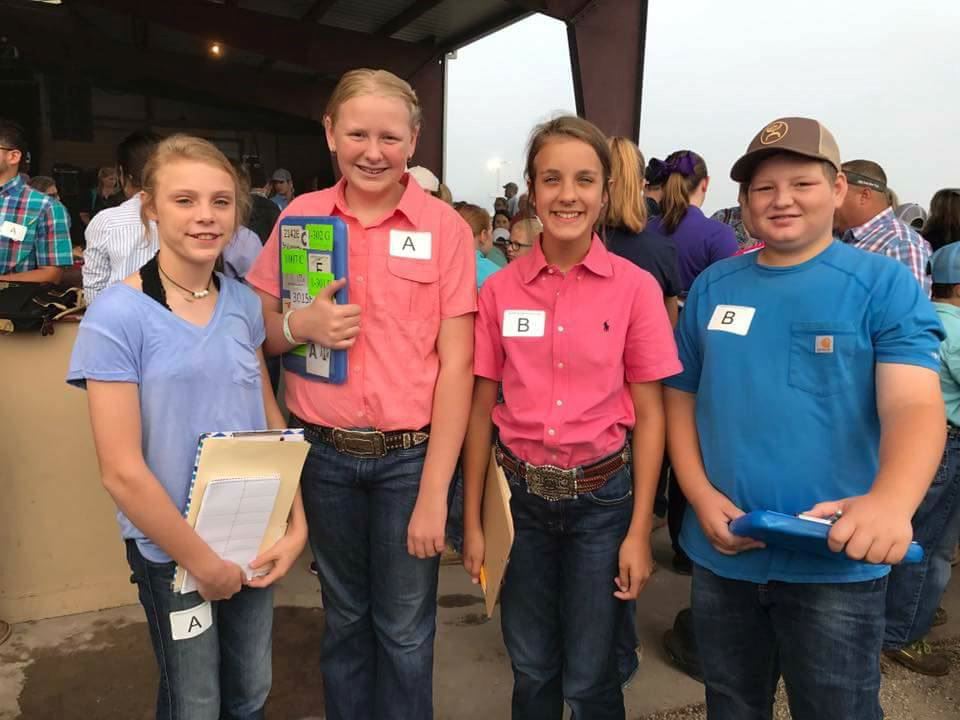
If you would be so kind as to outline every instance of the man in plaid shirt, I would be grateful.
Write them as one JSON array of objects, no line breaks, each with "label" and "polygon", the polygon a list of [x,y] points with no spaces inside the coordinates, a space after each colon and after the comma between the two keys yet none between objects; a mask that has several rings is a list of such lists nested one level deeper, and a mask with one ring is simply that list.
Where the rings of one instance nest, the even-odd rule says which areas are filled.
[{"label": "man in plaid shirt", "polygon": [[887,186],[887,175],[877,163],[866,160],[854,160],[843,163],[842,170],[847,177],[848,191],[843,203],[835,212],[835,228],[845,242],[863,250],[888,256],[906,265],[930,297],[931,281],[927,271],[927,264],[931,254],[930,244],[913,229],[896,218],[893,207],[893,193]]},{"label": "man in plaid shirt", "polygon": [[27,186],[19,174],[19,166],[26,148],[25,135],[22,128],[15,123],[0,118],[0,281],[27,282],[59,282],[62,276],[62,268],[73,265],[72,249],[66,208],[46,195]]}]

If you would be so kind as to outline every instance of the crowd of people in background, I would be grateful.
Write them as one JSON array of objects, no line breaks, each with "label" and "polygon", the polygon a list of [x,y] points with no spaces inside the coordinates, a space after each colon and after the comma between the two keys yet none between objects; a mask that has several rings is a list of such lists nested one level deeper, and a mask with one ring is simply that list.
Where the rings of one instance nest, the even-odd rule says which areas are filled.
[{"label": "crowd of people in background", "polygon": [[[456,477],[463,565],[478,583],[484,554],[480,501],[491,445],[509,478],[517,537],[503,595],[503,633],[514,671],[513,717],[559,719],[565,702],[582,718],[624,718],[622,689],[640,668],[635,599],[653,570],[648,535],[666,521],[673,546],[672,570],[694,576],[691,602],[663,637],[667,653],[683,670],[705,682],[711,718],[768,718],[778,677],[785,676],[794,718],[879,718],[879,654],[922,674],[946,675],[950,662],[924,641],[930,628],[947,620],[939,603],[955,563],[960,518],[960,189],[940,189],[928,204],[900,203],[879,163],[842,157],[833,136],[816,120],[782,117],[763,127],[731,170],[739,202],[708,217],[702,210],[712,183],[705,158],[687,148],[647,162],[638,144],[570,116],[535,127],[525,168],[526,192],[510,181],[489,208],[460,200],[428,167],[408,167],[421,117],[415,92],[390,72],[347,72],[332,97],[323,123],[342,178],[333,188],[297,195],[289,170],[231,161],[205,140],[137,131],[124,139],[77,211],[85,242],[74,249],[68,212],[51,177],[24,175],[25,133],[16,123],[0,119],[0,281],[61,283],[76,264],[88,304],[68,380],[88,390],[105,484],[118,505],[131,568],[147,613],[182,610],[183,601],[162,588],[178,562],[198,578],[203,598],[221,604],[221,626],[194,655],[157,658],[162,670],[157,716],[170,717],[172,703],[209,705],[231,691],[231,712],[257,711],[269,692],[270,587],[309,543],[327,608],[322,667],[330,718],[430,718],[438,561],[444,545],[448,485]],[[180,524],[185,486],[170,458],[186,459],[199,432],[228,423],[250,429],[285,426],[276,403],[278,356],[305,341],[350,351],[357,379],[337,387],[288,376],[284,400],[313,446],[287,535],[261,563],[273,563],[269,576],[249,583]],[[334,215],[350,225],[351,305],[331,302],[343,279],[306,309],[288,309],[280,301],[277,220],[288,215]],[[809,558],[730,533],[728,525],[748,505],[832,517],[834,559]],[[398,229],[432,236],[427,258],[370,252]],[[372,427],[390,449],[362,465],[333,440],[335,427],[365,440]],[[903,522],[912,518],[912,534],[928,554],[920,565],[896,565],[905,551]],[[202,665],[238,633],[240,654],[217,676]],[[228,372],[213,373],[193,342],[202,327]],[[171,641],[169,623],[151,629],[155,649]],[[186,383],[177,363],[205,369]],[[128,433],[144,419],[149,439]]]}]

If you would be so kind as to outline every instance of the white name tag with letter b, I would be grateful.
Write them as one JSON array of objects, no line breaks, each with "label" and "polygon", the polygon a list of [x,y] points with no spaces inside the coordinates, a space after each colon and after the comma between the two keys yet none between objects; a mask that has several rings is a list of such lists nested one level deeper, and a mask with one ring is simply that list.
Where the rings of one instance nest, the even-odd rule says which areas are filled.
[{"label": "white name tag with letter b", "polygon": [[171,612],[169,616],[172,637],[174,641],[184,640],[196,637],[207,631],[212,626],[212,612],[211,603],[207,601],[193,608],[181,611]]},{"label": "white name tag with letter b", "polygon": [[545,329],[545,311],[531,310],[504,310],[502,333],[503,337],[543,337]]},{"label": "white name tag with letter b", "polygon": [[743,336],[748,334],[756,309],[751,307],[731,305],[717,305],[709,322],[707,329],[721,331]]},{"label": "white name tag with letter b", "polygon": [[428,232],[417,232],[397,230],[390,230],[390,256],[397,257],[424,260],[432,259],[432,234]]},{"label": "white name tag with letter b", "polygon": [[0,222],[0,236],[8,238],[16,242],[23,242],[26,236],[26,226],[9,221]]}]

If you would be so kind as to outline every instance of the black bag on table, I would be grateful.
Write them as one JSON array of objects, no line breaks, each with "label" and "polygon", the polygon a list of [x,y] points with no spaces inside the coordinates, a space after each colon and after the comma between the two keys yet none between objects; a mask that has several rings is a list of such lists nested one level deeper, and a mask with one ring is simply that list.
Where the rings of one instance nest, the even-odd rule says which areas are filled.
[{"label": "black bag on table", "polygon": [[83,292],[81,288],[62,288],[50,283],[0,283],[0,333],[5,333],[40,330],[42,335],[53,334],[53,321],[67,315],[78,312],[83,309]]}]

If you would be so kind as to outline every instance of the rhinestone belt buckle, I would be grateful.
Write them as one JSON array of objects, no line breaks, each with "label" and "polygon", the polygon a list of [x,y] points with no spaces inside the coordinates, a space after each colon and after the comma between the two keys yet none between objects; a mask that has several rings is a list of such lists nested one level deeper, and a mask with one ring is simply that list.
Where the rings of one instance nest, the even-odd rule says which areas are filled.
[{"label": "rhinestone belt buckle", "polygon": [[383,458],[387,453],[385,433],[378,431],[351,431],[335,428],[333,432],[334,447],[339,452],[362,458]]},{"label": "rhinestone belt buckle", "polygon": [[573,499],[577,497],[576,489],[577,469],[563,469],[553,465],[535,466],[528,464],[526,468],[526,481],[528,489],[531,493],[548,501],[557,501],[567,499]]}]

